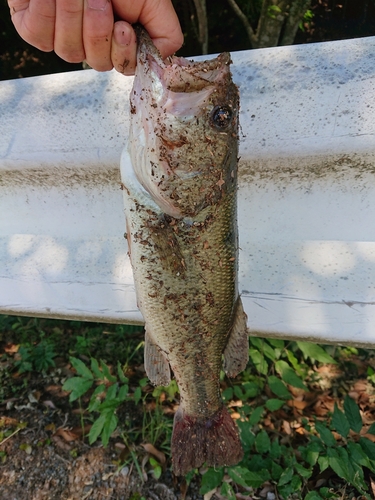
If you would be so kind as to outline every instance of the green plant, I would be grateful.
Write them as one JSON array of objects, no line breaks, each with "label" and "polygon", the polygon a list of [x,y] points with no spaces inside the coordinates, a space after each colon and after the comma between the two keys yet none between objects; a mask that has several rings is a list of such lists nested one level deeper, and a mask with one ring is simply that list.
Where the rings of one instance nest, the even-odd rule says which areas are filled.
[{"label": "green plant", "polygon": [[37,345],[29,344],[22,345],[18,352],[19,360],[15,361],[14,366],[18,369],[19,373],[29,372],[35,370],[40,372],[45,371],[49,368],[56,366],[53,359],[56,355],[54,343],[43,338]]},{"label": "green plant", "polygon": [[150,455],[149,462],[152,467],[155,479],[159,479],[162,473],[162,467],[158,461],[154,458],[151,456]]},{"label": "green plant", "polygon": [[[309,479],[329,468],[340,478],[353,487],[366,499],[370,499],[365,478],[366,470],[375,472],[375,444],[359,434],[362,428],[362,420],[358,406],[349,396],[344,397],[343,412],[336,404],[330,419],[322,421],[316,419],[310,427],[308,419],[301,419],[304,429],[304,443],[299,445],[297,454],[295,444],[279,438],[279,432],[266,430],[263,423],[265,414],[272,418],[272,413],[281,410],[292,398],[291,388],[297,388],[302,391],[307,390],[308,377],[312,375],[307,364],[317,362],[338,364],[327,351],[320,346],[304,342],[295,342],[287,343],[281,340],[270,340],[251,338],[249,354],[254,366],[258,373],[258,380],[251,374],[251,366],[241,375],[242,380],[232,387],[227,387],[223,392],[224,401],[240,400],[241,404],[236,403],[240,417],[237,421],[244,450],[244,459],[238,466],[209,469],[202,477],[200,493],[205,494],[215,489],[225,498],[235,500],[237,488],[259,488],[266,482],[272,483],[280,498],[287,499],[292,496],[305,500],[319,500],[337,497],[326,487],[321,487],[318,491],[310,490]],[[375,423],[367,432],[375,434]],[[267,388],[268,397],[264,397]]]},{"label": "green plant", "polygon": [[[368,486],[364,478],[364,468],[375,473],[375,444],[367,438],[359,435],[363,425],[358,405],[347,395],[344,400],[343,407],[344,411],[340,410],[336,403],[332,416],[330,429],[326,422],[315,421],[315,430],[319,437],[312,436],[310,443],[305,447],[300,449],[302,457],[311,466],[318,464],[321,473],[329,467],[340,477],[355,487],[360,494],[367,499],[371,498],[368,493]],[[373,424],[366,432],[375,435],[375,425]],[[335,430],[341,436],[337,440],[331,430]]]},{"label": "green plant", "polygon": [[74,401],[86,394],[96,383],[97,386],[91,395],[88,407],[89,413],[97,412],[101,415],[94,421],[89,433],[89,443],[92,444],[100,436],[105,447],[108,443],[111,435],[117,427],[118,421],[116,414],[117,409],[128,397],[129,390],[128,379],[124,374],[120,362],[117,366],[117,376],[112,374],[108,366],[102,361],[99,363],[95,358],[91,358],[91,369],[86,366],[82,361],[74,357],[70,357],[71,364],[77,372],[77,376],[67,379],[63,386],[63,390],[70,391],[70,402]]},{"label": "green plant", "polygon": [[267,9],[267,16],[273,19],[277,19],[278,16],[283,14],[283,12],[281,8],[277,5],[270,5]]},{"label": "green plant", "polygon": [[299,24],[299,29],[304,32],[306,29],[306,28],[310,29],[312,22],[314,18],[314,14],[311,9],[307,9],[300,23]]},{"label": "green plant", "polygon": [[[375,432],[374,425],[368,426],[369,410],[363,425],[358,407],[354,401],[344,395],[360,377],[368,392],[375,383],[373,352],[352,347],[320,346],[309,343],[250,337],[249,349],[250,364],[235,380],[228,380],[223,371],[221,378],[223,400],[235,411],[245,453],[243,461],[234,467],[210,469],[202,475],[196,470],[186,475],[186,483],[201,481],[201,492],[205,494],[215,488],[219,497],[234,500],[245,489],[252,488],[256,496],[266,483],[280,499],[316,500],[355,497],[368,498],[368,475],[375,473],[375,444],[367,436]],[[0,355],[0,396],[7,398],[22,384],[28,384],[29,377],[13,376],[15,371],[46,370],[53,365],[56,351],[63,360],[65,352],[72,355],[71,362],[77,374],[65,382],[64,389],[71,391],[70,401],[78,400],[85,412],[81,414],[83,429],[86,418],[94,422],[88,435],[91,444],[100,437],[105,445],[117,426],[125,446],[118,463],[132,462],[140,477],[144,478],[144,459],[155,477],[159,477],[165,465],[156,455],[146,454],[140,443],[151,443],[166,455],[170,453],[173,407],[178,399],[178,388],[174,380],[168,387],[151,388],[147,378],[133,380],[142,362],[142,331],[134,327],[0,316],[0,341],[6,346],[20,347],[11,351],[5,349]],[[330,414],[327,409],[317,419],[312,405],[299,410],[294,402],[323,397],[325,390],[333,401]],[[322,373],[327,373],[333,387],[321,385]],[[76,352],[92,358],[89,364],[75,357]],[[326,484],[315,486],[321,475],[331,478]],[[288,433],[283,426],[283,421],[293,426]],[[0,438],[9,439],[7,429]],[[0,462],[8,458],[2,453]],[[361,409],[365,408],[361,397]],[[126,375],[131,374],[131,382]]]},{"label": "green plant", "polygon": [[[143,397],[142,390],[148,383],[148,379],[144,378],[139,381],[137,387],[130,394],[129,385],[129,380],[124,374],[121,364],[118,361],[116,374],[112,374],[108,365],[102,361],[98,362],[95,358],[91,358],[90,369],[78,358],[70,357],[70,361],[78,376],[67,379],[62,389],[70,392],[69,400],[72,402],[84,396],[96,386],[91,395],[87,409],[89,413],[100,413],[94,421],[88,436],[90,445],[100,437],[105,447],[108,443],[111,434],[116,430],[118,423],[117,411],[122,404],[127,401],[137,405]],[[166,433],[170,438],[171,425],[167,423],[159,404],[157,403],[153,412],[143,411],[143,424],[141,429],[134,433],[134,439],[141,436],[143,441],[155,443]],[[162,392],[166,392],[170,396],[176,392],[176,386],[175,382],[164,388],[159,388],[159,397]],[[164,440],[162,444],[169,445],[169,441]]]},{"label": "green plant", "polygon": [[[336,404],[329,426],[326,422],[316,421],[308,442],[304,445],[298,447],[298,455],[292,447],[282,444],[277,437],[271,439],[265,430],[261,429],[254,431],[251,426],[258,420],[259,412],[256,419],[239,422],[241,438],[245,453],[245,458],[239,466],[225,468],[209,469],[202,477],[200,493],[204,494],[216,488],[226,498],[234,500],[236,487],[257,488],[267,481],[274,484],[280,497],[286,499],[299,492],[299,498],[306,500],[322,500],[326,498],[334,498],[327,487],[323,487],[316,491],[308,491],[308,481],[313,474],[322,473],[329,467],[341,478],[356,489],[364,499],[371,499],[365,477],[366,469],[375,473],[375,444],[365,437],[359,437],[362,426],[358,405],[347,395],[344,401],[344,411],[340,410]],[[336,439],[331,430],[335,430],[341,437]],[[368,430],[375,434],[375,424]],[[349,430],[356,433],[349,438]]]}]

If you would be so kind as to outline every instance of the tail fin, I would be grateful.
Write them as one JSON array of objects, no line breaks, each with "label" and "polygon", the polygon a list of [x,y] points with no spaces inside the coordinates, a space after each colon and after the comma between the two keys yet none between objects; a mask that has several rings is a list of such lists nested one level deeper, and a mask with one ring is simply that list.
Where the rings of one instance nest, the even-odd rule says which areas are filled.
[{"label": "tail fin", "polygon": [[228,466],[237,464],[243,458],[243,452],[240,441],[238,429],[225,406],[222,406],[210,419],[196,418],[185,414],[181,406],[175,414],[171,448],[172,454],[173,470],[176,475],[184,475],[192,469],[202,466],[205,462],[208,466]]}]

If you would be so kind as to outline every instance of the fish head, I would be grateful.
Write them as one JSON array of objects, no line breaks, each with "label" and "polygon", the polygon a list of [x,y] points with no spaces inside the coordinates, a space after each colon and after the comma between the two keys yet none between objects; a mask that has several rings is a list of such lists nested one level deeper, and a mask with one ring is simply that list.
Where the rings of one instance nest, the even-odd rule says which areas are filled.
[{"label": "fish head", "polygon": [[131,120],[129,140],[129,151],[135,173],[140,183],[164,213],[176,218],[193,217],[206,207],[220,202],[226,193],[235,189],[237,171],[239,95],[230,73],[230,55],[226,52],[209,61],[193,62],[181,57],[173,56],[164,61],[145,31],[140,28],[138,36],[137,65],[133,87],[130,98],[131,108]]}]

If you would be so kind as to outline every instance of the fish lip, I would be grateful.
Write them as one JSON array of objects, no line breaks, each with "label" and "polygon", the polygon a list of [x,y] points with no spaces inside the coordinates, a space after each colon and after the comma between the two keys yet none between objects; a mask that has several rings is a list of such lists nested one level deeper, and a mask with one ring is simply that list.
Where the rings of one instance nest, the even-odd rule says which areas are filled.
[{"label": "fish lip", "polygon": [[159,51],[155,46],[147,32],[142,26],[139,25],[135,28],[138,42],[137,51],[137,64],[140,64],[146,68],[150,67],[158,78],[164,89],[174,92],[195,92],[210,86],[219,84],[230,77],[230,72],[229,67],[232,62],[230,54],[226,52],[221,53],[215,58],[209,60],[199,61],[191,61],[183,57],[173,55],[163,60]]}]

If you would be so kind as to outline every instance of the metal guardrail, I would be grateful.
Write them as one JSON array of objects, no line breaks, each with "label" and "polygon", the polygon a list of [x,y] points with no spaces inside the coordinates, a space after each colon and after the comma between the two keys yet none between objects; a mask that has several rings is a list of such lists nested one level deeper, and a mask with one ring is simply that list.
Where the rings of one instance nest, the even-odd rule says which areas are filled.
[{"label": "metal guardrail", "polygon": [[[375,346],[375,41],[374,37],[361,39],[233,53],[233,74],[241,93],[241,134],[239,175],[240,287],[251,333],[268,336]],[[86,71],[0,82],[0,313],[126,323],[143,322],[136,303],[132,274],[123,233],[125,229],[119,173],[119,160],[128,132],[128,95],[133,81],[114,72],[102,74]]]}]

